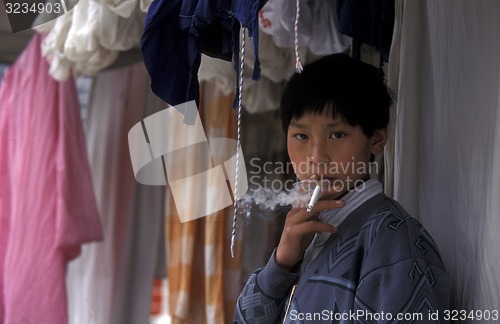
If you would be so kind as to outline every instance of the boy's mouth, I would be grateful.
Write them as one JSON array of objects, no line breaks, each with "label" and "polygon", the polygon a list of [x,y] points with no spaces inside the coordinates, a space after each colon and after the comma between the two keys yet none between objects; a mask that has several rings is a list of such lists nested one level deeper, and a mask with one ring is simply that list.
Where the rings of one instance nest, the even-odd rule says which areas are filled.
[{"label": "boy's mouth", "polygon": [[332,176],[320,175],[315,175],[313,176],[314,180],[328,182],[332,182],[336,180],[337,178]]},{"label": "boy's mouth", "polygon": [[316,175],[312,178],[315,178],[313,179],[322,185],[323,190],[333,188],[333,186],[339,182],[338,178],[332,177],[333,176],[320,175]]}]

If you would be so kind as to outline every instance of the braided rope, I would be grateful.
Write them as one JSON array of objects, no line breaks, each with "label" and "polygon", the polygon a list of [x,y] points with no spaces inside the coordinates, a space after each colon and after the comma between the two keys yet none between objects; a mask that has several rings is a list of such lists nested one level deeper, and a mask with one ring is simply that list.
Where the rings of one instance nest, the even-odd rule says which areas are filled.
[{"label": "braided rope", "polygon": [[236,223],[238,211],[238,201],[237,197],[238,191],[238,185],[239,163],[240,155],[239,153],[241,141],[241,119],[242,103],[243,81],[244,66],[245,46],[245,28],[241,27],[241,50],[240,67],[238,95],[237,118],[237,150],[236,154],[235,175],[235,181],[233,193],[234,204],[233,205],[233,212],[234,212],[232,224],[231,239],[230,245],[231,255],[234,259],[234,248],[236,233]]},{"label": "braided rope", "polygon": [[296,70],[297,73],[301,73],[303,69],[300,58],[299,54],[298,43],[298,27],[300,15],[300,0],[296,0],[296,15],[294,27],[295,47],[296,67],[295,66]]}]

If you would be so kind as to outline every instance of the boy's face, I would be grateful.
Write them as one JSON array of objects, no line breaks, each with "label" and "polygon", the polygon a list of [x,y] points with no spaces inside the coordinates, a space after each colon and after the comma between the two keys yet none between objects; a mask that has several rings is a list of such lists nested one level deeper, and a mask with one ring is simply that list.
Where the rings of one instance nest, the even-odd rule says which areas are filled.
[{"label": "boy's face", "polygon": [[360,126],[353,127],[339,117],[332,118],[330,110],[325,108],[321,114],[306,113],[298,119],[292,119],[287,132],[287,143],[288,153],[296,174],[300,180],[311,179],[315,174],[317,180],[327,180],[329,186],[340,185],[341,189],[340,195],[351,189],[361,181],[369,178],[370,166],[373,170],[378,166],[370,164],[371,154],[376,155],[382,152],[387,139],[387,129],[376,130],[372,137],[367,137]]}]

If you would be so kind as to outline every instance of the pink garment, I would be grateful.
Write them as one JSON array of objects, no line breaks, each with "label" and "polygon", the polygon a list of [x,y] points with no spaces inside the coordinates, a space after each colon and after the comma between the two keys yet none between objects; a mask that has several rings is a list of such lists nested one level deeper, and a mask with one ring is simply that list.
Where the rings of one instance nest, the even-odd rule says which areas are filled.
[{"label": "pink garment", "polygon": [[36,34],[14,65],[8,69],[0,86],[0,324],[67,324],[67,308],[65,279],[66,263],[80,254],[80,245],[85,242],[101,239],[102,233],[93,192],[77,98],[74,81],[56,82],[48,74],[49,65],[41,55],[40,48],[43,37]]}]

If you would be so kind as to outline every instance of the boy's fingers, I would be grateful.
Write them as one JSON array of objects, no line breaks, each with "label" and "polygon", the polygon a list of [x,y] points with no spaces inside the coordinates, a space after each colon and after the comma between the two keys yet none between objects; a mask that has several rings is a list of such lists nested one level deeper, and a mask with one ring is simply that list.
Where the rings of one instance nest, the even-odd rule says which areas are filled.
[{"label": "boy's fingers", "polygon": [[304,207],[296,207],[291,209],[287,216],[287,218],[291,219],[295,223],[313,219],[317,217],[319,212],[330,209],[334,209],[343,207],[346,203],[342,200],[319,200],[314,206],[309,214]]},{"label": "boy's fingers", "polygon": [[307,215],[311,216],[322,211],[329,209],[342,208],[345,204],[346,203],[342,200],[320,200],[313,206],[312,211]]},{"label": "boy's fingers", "polygon": [[307,234],[318,232],[336,233],[337,229],[333,226],[319,221],[312,220],[298,225],[297,226],[296,230],[304,235]]}]

